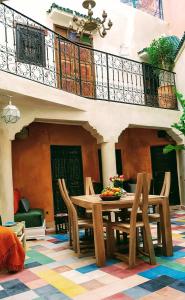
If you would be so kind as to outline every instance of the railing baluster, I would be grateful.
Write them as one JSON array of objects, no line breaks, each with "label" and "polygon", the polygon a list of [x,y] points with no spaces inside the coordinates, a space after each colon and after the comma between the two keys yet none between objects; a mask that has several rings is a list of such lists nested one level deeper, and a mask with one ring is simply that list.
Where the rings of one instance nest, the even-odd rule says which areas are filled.
[{"label": "railing baluster", "polygon": [[78,56],[79,70],[79,79],[80,91],[80,95],[83,96],[82,93],[83,92],[82,85],[81,69],[81,65],[80,50],[80,46],[78,46]]},{"label": "railing baluster", "polygon": [[110,54],[106,53],[106,60],[107,74],[107,90],[108,100],[110,100],[110,92],[109,77],[109,64],[108,55]]},{"label": "railing baluster", "polygon": [[62,69],[61,58],[62,60],[61,53],[61,47],[60,36],[58,35],[57,39],[58,37],[58,48],[59,54],[58,52],[59,66],[59,71],[60,83],[60,87],[62,90]]}]

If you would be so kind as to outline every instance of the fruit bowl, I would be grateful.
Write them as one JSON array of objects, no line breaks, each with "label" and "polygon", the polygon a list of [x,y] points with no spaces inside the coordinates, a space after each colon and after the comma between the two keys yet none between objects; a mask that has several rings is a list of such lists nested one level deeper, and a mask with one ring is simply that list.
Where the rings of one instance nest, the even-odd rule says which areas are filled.
[{"label": "fruit bowl", "polygon": [[119,200],[122,194],[121,189],[119,188],[108,186],[106,187],[102,190],[102,191],[100,195],[100,198],[104,201],[110,201]]},{"label": "fruit bowl", "polygon": [[111,196],[100,195],[100,198],[104,201],[111,201],[118,200],[122,197],[120,196],[115,195]]}]

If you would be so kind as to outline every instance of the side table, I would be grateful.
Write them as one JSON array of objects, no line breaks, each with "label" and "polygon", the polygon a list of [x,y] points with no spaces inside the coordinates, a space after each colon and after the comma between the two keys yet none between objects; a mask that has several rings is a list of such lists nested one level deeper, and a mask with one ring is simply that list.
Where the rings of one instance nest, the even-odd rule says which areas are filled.
[{"label": "side table", "polygon": [[55,219],[55,223],[56,233],[67,232],[68,230],[68,214],[66,213],[57,213],[59,214],[55,214],[54,219]]},{"label": "side table", "polygon": [[18,238],[20,242],[21,242],[24,249],[26,252],[26,244],[25,229],[25,222],[24,221],[20,222],[16,223],[17,224],[11,227],[8,227],[14,232]]}]

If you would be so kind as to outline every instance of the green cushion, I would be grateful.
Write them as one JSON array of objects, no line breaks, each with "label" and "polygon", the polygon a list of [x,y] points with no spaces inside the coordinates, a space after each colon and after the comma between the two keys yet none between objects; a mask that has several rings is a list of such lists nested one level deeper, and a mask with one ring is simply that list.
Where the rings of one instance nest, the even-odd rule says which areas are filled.
[{"label": "green cushion", "polygon": [[21,198],[19,202],[19,212],[23,213],[26,212],[26,213],[29,212],[30,208],[30,204],[28,199],[24,198]]},{"label": "green cushion", "polygon": [[15,222],[25,221],[25,224],[26,228],[33,227],[39,227],[43,225],[44,217],[44,211],[41,209],[30,209],[29,212],[25,213],[16,213],[14,217]]}]

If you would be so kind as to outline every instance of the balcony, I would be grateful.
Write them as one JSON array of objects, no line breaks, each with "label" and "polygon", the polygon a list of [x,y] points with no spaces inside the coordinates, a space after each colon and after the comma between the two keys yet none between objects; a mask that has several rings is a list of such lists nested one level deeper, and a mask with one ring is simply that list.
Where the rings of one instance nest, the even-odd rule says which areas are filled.
[{"label": "balcony", "polygon": [[91,99],[155,107],[171,109],[177,109],[177,104],[173,89],[175,86],[175,74],[165,70],[154,68],[150,65],[121,57],[93,49],[89,47],[75,43],[69,40],[20,13],[16,11],[4,4],[0,4],[0,70],[55,88],[61,89],[69,93]]}]

